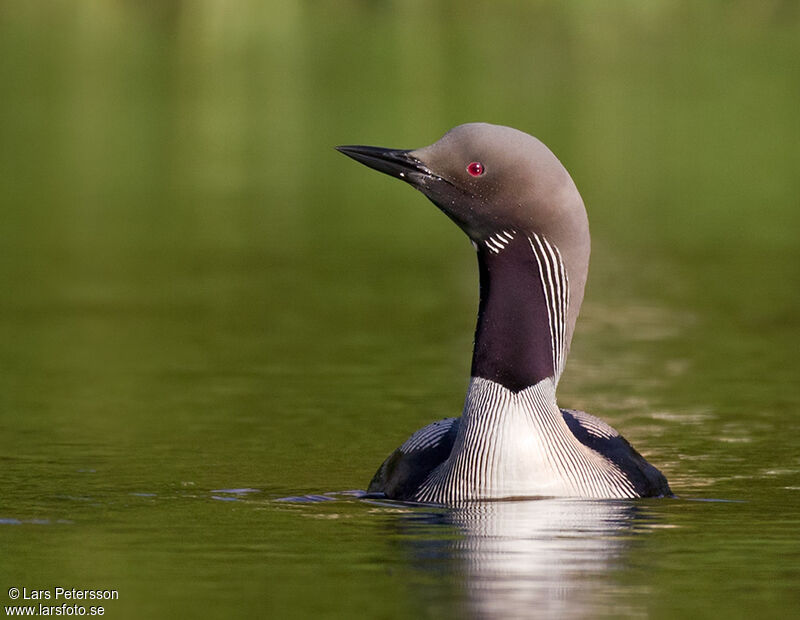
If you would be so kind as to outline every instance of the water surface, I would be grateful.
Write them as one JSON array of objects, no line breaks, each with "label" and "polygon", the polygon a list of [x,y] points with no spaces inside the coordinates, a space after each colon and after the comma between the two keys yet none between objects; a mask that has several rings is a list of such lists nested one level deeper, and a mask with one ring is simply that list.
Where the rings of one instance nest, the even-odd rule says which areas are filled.
[{"label": "water surface", "polygon": [[[797,355],[800,342],[800,126],[798,119],[800,17],[794,3],[651,2],[646,6],[384,3],[241,3],[3,3],[0,7],[0,525],[0,600],[8,605],[7,588],[114,588],[121,597],[107,605],[109,617],[558,617],[789,617],[800,606],[800,397]],[[679,499],[629,502],[539,501],[478,504],[452,509],[370,501],[343,491],[363,489],[381,461],[412,432],[435,418],[459,414],[466,388],[477,299],[475,255],[463,234],[412,189],[353,164],[331,149],[344,142],[414,147],[430,143],[452,125],[477,119],[517,126],[543,138],[571,170],[589,209],[594,251],[586,298],[559,395],[561,405],[586,409],[609,421],[666,474]],[[309,494],[319,501],[276,501]]]}]

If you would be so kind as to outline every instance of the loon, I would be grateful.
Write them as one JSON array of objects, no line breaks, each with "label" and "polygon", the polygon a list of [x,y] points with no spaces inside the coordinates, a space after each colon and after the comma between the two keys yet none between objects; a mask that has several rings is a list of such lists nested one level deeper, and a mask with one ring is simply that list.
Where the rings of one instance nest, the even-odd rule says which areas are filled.
[{"label": "loon", "polygon": [[434,144],[413,151],[369,146],[340,146],[336,149],[364,165],[405,181],[418,189],[466,233],[478,254],[480,299],[469,385],[461,417],[438,420],[415,433],[383,462],[368,487],[368,493],[398,500],[443,504],[467,501],[530,497],[631,498],[673,495],[663,474],[640,455],[615,429],[587,412],[558,408],[555,392],[565,364],[584,293],[590,253],[590,238],[586,208],[573,180],[556,156],[538,139],[514,128],[483,123],[469,123],[453,128]]}]

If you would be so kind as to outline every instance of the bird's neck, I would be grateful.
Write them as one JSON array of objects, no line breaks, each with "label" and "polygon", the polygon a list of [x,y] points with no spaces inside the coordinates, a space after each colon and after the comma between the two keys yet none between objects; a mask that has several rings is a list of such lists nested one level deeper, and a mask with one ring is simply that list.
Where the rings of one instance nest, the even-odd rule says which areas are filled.
[{"label": "bird's neck", "polygon": [[549,377],[557,384],[566,358],[571,332],[569,321],[569,289],[567,273],[558,249],[541,235],[509,231],[496,234],[477,244],[480,275],[480,302],[472,365],[472,376],[491,380],[516,393]]}]

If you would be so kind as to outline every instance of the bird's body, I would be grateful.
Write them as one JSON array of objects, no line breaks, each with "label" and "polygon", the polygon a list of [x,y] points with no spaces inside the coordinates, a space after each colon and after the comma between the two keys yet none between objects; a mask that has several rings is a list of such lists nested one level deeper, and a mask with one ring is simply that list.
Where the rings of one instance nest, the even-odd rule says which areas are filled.
[{"label": "bird's body", "polygon": [[547,148],[535,138],[511,128],[482,124],[469,124],[456,127],[435,144],[413,152],[371,147],[338,147],[344,153],[369,166],[406,181],[422,191],[469,235],[478,254],[481,292],[470,383],[462,416],[439,421],[416,432],[381,465],[367,490],[395,499],[442,503],[479,499],[552,496],[565,497],[626,498],[672,494],[664,476],[635,451],[613,428],[587,413],[558,408],[555,391],[566,360],[588,272],[589,244],[588,222],[582,200],[567,171]]}]

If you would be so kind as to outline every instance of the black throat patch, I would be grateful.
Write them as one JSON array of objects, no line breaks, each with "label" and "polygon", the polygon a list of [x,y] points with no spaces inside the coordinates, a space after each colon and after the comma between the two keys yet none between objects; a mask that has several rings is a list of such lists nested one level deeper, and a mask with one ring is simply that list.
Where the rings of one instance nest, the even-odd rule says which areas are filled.
[{"label": "black throat patch", "polygon": [[[516,393],[546,378],[555,376],[560,350],[554,353],[557,325],[563,325],[566,301],[554,305],[552,292],[548,299],[547,291],[553,291],[552,279],[561,268],[560,260],[544,258],[541,252],[535,254],[536,243],[523,234],[518,233],[499,250],[488,244],[479,244],[478,251],[480,278],[480,302],[472,365],[472,376],[493,380]],[[566,291],[565,277],[563,285]]]}]

